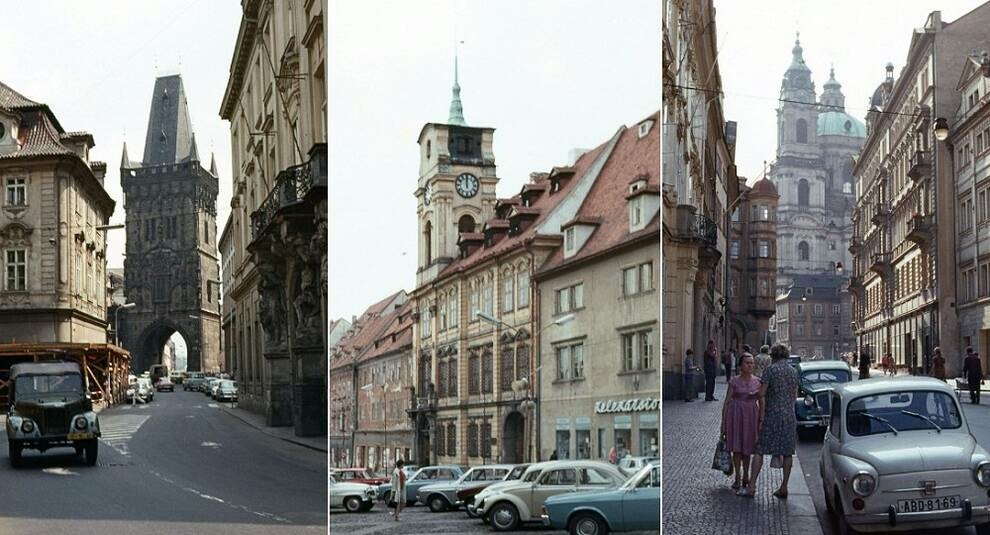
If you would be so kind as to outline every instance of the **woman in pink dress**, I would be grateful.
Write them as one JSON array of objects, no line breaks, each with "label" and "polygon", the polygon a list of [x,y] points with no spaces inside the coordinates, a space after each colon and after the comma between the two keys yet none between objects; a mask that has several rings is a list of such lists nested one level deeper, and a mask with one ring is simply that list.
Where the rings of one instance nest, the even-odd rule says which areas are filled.
[{"label": "woman in pink dress", "polygon": [[735,473],[735,480],[731,487],[741,493],[746,492],[749,481],[749,472],[750,458],[753,453],[758,434],[760,413],[759,405],[761,401],[759,397],[761,382],[753,373],[755,366],[755,358],[747,352],[740,359],[740,374],[731,380],[728,387],[722,413],[721,433],[726,437],[726,447],[733,455],[733,462]]}]

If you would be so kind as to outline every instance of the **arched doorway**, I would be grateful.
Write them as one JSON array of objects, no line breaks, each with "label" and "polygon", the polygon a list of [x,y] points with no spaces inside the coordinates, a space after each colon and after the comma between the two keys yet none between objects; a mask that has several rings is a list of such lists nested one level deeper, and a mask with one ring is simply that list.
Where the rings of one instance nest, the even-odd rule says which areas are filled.
[{"label": "arched doorway", "polygon": [[184,330],[167,320],[160,320],[147,327],[140,335],[137,346],[141,350],[132,356],[131,372],[137,375],[149,370],[153,364],[166,364],[169,372],[177,370],[200,370],[199,355],[189,351],[190,347],[195,345],[195,340],[190,339]]},{"label": "arched doorway", "polygon": [[506,417],[503,429],[502,448],[502,463],[519,463],[523,462],[523,439],[525,427],[525,420],[521,413],[517,411],[512,411]]}]

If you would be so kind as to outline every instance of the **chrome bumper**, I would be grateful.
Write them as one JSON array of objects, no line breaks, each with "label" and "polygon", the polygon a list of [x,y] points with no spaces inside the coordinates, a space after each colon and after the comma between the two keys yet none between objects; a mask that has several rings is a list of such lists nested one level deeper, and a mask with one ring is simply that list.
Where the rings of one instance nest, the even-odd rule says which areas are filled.
[{"label": "chrome bumper", "polygon": [[540,517],[543,525],[547,527],[551,527],[551,523],[548,515],[546,514],[541,514]]},{"label": "chrome bumper", "polygon": [[899,513],[893,510],[893,506],[885,513],[873,513],[862,515],[846,515],[847,522],[858,530],[868,532],[880,532],[918,530],[938,529],[950,527],[974,525],[990,522],[990,505],[971,506],[971,514],[966,514],[966,505],[970,501],[965,498],[963,507],[954,509],[935,511]]}]

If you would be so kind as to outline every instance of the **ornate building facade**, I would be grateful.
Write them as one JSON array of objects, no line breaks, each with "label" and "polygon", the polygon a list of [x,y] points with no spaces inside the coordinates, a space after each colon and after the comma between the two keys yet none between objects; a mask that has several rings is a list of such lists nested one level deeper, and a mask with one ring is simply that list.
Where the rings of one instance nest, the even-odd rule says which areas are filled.
[{"label": "ornate building facade", "polygon": [[740,200],[731,217],[731,231],[728,253],[729,276],[727,306],[730,335],[729,346],[738,350],[742,344],[748,344],[756,350],[762,345],[771,341],[769,320],[775,312],[775,304],[777,269],[777,231],[776,227],[778,194],[772,182],[765,177],[755,182],[752,187],[744,186],[745,179],[740,177]]},{"label": "ornate building facade", "polygon": [[232,59],[229,79],[219,115],[231,123],[233,194],[228,240],[220,247],[231,252],[229,287],[225,287],[225,328],[229,329],[229,351],[234,373],[241,386],[241,406],[264,415],[269,426],[294,426],[297,435],[313,437],[327,433],[327,150],[326,43],[324,25],[327,1],[295,0],[274,3],[257,0],[242,0],[243,15]]},{"label": "ornate building facade", "polygon": [[42,343],[46,342],[107,343],[106,235],[101,225],[106,225],[116,205],[104,189],[105,163],[89,159],[89,151],[94,145],[93,137],[85,132],[66,132],[48,106],[31,100],[0,82],[0,185],[3,195],[0,211],[0,259],[3,269],[0,291],[0,343]]},{"label": "ornate building facade", "polygon": [[143,159],[131,162],[124,144],[120,168],[121,184],[124,193],[127,235],[124,267],[126,299],[135,306],[115,312],[120,315],[120,338],[122,345],[132,352],[132,369],[140,373],[162,361],[166,341],[178,331],[187,344],[187,365],[189,370],[220,371],[220,287],[216,225],[216,200],[220,186],[214,161],[208,170],[202,167],[189,117],[185,92],[180,75],[157,77],[154,87]]}]

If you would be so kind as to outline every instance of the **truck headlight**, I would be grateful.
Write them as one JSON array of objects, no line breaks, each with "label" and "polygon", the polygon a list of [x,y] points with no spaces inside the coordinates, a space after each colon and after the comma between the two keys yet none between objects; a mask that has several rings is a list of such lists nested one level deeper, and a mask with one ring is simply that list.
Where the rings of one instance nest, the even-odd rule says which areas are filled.
[{"label": "truck headlight", "polygon": [[35,427],[34,423],[30,420],[26,419],[21,423],[21,431],[24,433],[30,433],[34,431]]},{"label": "truck headlight", "polygon": [[986,487],[990,487],[990,462],[986,461],[982,461],[977,467],[975,471],[975,477],[977,481],[981,486]]},{"label": "truck headlight", "polygon": [[86,418],[82,416],[77,416],[74,421],[74,427],[78,430],[83,430],[87,428],[88,424]]},{"label": "truck headlight", "polygon": [[856,495],[864,497],[871,495],[876,489],[876,481],[874,477],[867,473],[859,473],[852,478],[852,489]]},{"label": "truck headlight", "polygon": [[813,407],[815,403],[814,399],[811,395],[807,395],[804,399],[804,404],[808,407]]}]

